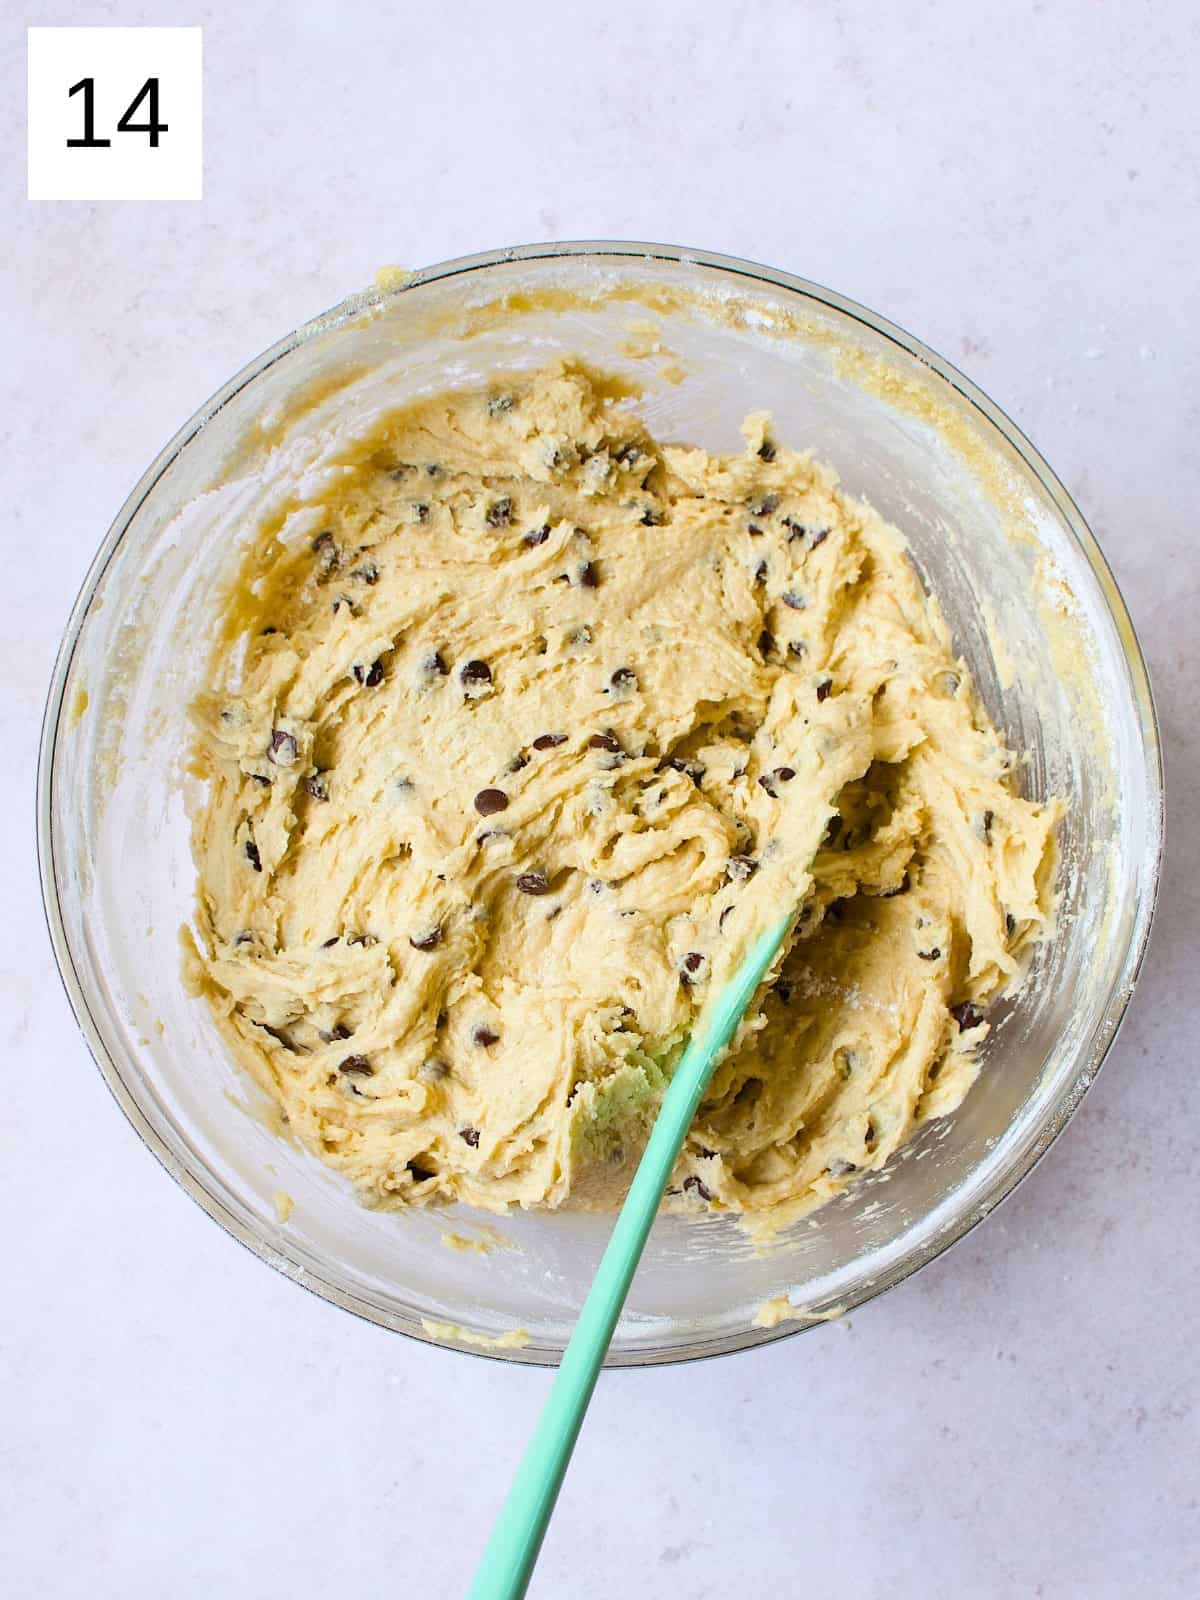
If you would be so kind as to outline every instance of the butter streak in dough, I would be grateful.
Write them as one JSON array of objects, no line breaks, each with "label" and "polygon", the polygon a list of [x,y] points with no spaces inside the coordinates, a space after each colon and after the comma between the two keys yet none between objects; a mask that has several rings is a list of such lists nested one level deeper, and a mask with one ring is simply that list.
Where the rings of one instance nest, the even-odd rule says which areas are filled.
[{"label": "butter streak in dough", "polygon": [[791,903],[805,907],[790,951],[717,1072],[671,1182],[669,1205],[788,1216],[819,1204],[889,1157],[922,1120],[954,1110],[973,1081],[987,1001],[1019,976],[1022,955],[1046,924],[1058,806],[1020,799],[1005,750],[892,528],[838,488],[834,473],[773,440],[765,413],[747,419],[744,450],[728,457],[653,442],[614,384],[563,362],[481,392],[445,393],[396,413],[250,550],[199,707],[196,769],[208,784],[193,824],[200,897],[190,968],[239,1060],[278,1102],[293,1133],[378,1207],[457,1199],[479,1206],[615,1206],[628,1181],[671,1067],[707,992],[727,978],[758,927]]}]

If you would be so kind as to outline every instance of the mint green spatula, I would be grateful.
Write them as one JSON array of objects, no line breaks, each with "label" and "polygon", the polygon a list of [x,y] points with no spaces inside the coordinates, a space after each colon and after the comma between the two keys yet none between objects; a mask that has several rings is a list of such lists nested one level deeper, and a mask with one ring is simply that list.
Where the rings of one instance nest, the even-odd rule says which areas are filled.
[{"label": "mint green spatula", "polygon": [[793,923],[791,912],[757,938],[732,981],[705,1008],[672,1077],[655,1124],[539,1420],[476,1573],[468,1600],[517,1600],[525,1594],[588,1404],[672,1168],[718,1057],[730,1041],[749,1002],[768,971]]}]

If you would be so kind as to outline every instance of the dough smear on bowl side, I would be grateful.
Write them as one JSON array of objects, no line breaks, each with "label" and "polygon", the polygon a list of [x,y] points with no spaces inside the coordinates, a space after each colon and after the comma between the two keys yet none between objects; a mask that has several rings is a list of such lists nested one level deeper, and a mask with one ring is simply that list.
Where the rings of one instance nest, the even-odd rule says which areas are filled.
[{"label": "dough smear on bowl side", "polygon": [[715,1074],[667,1194],[674,1209],[788,1217],[820,1204],[887,1159],[921,1122],[957,1108],[975,1076],[989,1000],[1019,980],[1025,955],[1047,927],[1058,805],[1020,798],[1007,751],[892,527],[840,490],[834,472],[775,440],[765,412],[747,418],[743,451],[725,456],[654,441],[611,381],[576,364],[560,363],[477,390],[441,394],[383,418],[329,487],[253,543],[196,712],[203,800],[192,817],[199,898],[187,967],[240,1062],[279,1105],[293,1134],[377,1207],[459,1200],[478,1207],[616,1207],[635,1166],[665,1083],[704,997],[731,974],[757,929],[791,903],[805,907],[787,953]]}]

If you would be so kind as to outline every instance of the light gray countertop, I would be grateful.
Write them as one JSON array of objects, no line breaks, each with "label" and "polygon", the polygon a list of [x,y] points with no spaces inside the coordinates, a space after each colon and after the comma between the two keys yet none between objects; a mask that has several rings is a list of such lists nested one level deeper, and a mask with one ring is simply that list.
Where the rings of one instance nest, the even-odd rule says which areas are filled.
[{"label": "light gray countertop", "polygon": [[0,39],[5,100],[2,408],[6,581],[3,665],[0,980],[6,1064],[0,1154],[5,1291],[0,1346],[0,1587],[17,1597],[418,1595],[428,1600],[460,1594],[548,1376],[427,1348],[352,1320],[269,1271],[215,1227],[144,1151],[102,1084],[68,1012],[45,937],[32,844],[34,754],[46,686],[63,621],[92,552],[130,486],[167,437],[233,369],[391,261],[415,265],[508,242],[594,236],[664,239],[750,256],[831,285],[895,319],[960,365],[1034,438],[1080,503],[1122,583],[1153,673],[1169,767],[1167,872],[1141,988],[1107,1067],[1060,1143],[1000,1213],[934,1266],[849,1319],[753,1354],[681,1368],[605,1376],[531,1591],[545,1597],[782,1595],[1168,1597],[1200,1593],[1196,1321],[1200,1114],[1198,936],[1200,361],[1196,337],[1200,154],[1193,98],[1200,23],[1186,3],[676,5],[396,7],[299,3],[85,6],[65,0],[39,22],[203,23],[206,55],[206,198],[200,204],[27,204],[18,109],[24,101],[24,31]]}]

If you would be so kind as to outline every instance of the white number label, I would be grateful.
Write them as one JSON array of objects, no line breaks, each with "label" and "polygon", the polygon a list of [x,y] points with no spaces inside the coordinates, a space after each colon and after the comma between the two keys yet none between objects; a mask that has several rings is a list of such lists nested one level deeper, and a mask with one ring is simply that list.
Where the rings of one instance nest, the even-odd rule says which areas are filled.
[{"label": "white number label", "polygon": [[29,28],[28,33],[28,195],[34,200],[200,199],[202,195],[202,41],[200,28]]}]

